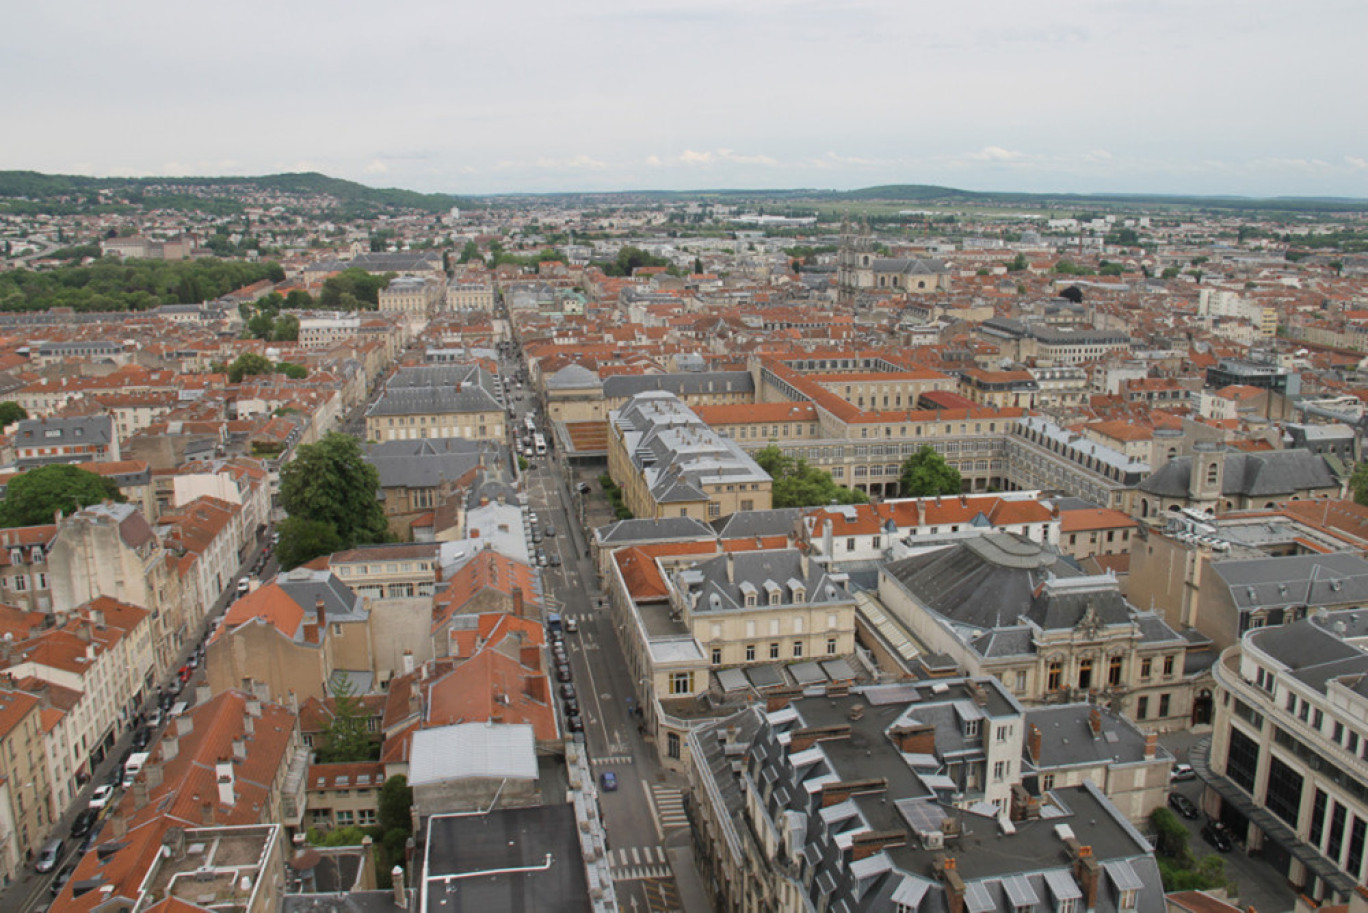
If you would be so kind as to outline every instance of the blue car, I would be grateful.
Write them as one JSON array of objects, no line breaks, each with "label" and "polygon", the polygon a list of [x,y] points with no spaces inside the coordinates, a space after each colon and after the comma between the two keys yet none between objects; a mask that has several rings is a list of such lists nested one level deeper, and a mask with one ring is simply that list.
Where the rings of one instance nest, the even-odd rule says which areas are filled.
[{"label": "blue car", "polygon": [[604,771],[601,775],[601,784],[604,791],[612,792],[618,790],[618,780],[614,771]]}]

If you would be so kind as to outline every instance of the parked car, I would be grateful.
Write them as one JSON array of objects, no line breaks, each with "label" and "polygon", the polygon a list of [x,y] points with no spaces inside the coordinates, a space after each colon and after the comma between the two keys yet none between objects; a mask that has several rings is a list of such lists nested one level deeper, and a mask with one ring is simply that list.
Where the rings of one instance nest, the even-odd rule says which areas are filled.
[{"label": "parked car", "polygon": [[1169,794],[1168,799],[1168,806],[1183,817],[1193,820],[1199,819],[1199,812],[1195,804],[1187,797],[1180,793],[1174,792]]},{"label": "parked car", "polygon": [[575,700],[577,696],[574,684],[565,683],[560,685],[560,694],[563,700]]},{"label": "parked car", "polygon": [[188,682],[192,676],[194,670],[188,665],[183,665],[178,672],[178,677],[179,681],[182,685]]},{"label": "parked car", "polygon": [[567,723],[568,727],[571,732],[582,732],[584,727],[582,718],[578,715],[568,716]]},{"label": "parked car", "polygon": [[560,567],[562,564],[562,560],[559,554],[555,553],[551,553],[548,558],[550,566],[555,567]]},{"label": "parked car", "polygon": [[147,722],[148,727],[154,729],[159,728],[163,721],[164,710],[159,706],[151,711],[148,715]]},{"label": "parked car", "polygon": [[115,787],[107,782],[97,787],[92,794],[87,807],[92,810],[99,810],[105,808],[109,803],[113,797],[115,792]]},{"label": "parked car", "polygon": [[538,548],[536,552],[537,563],[539,567],[546,567],[548,564],[548,558],[545,549]]},{"label": "parked car", "polygon": [[556,530],[554,526],[548,523],[544,529],[544,535],[548,537],[552,537],[556,536]]},{"label": "parked car", "polygon": [[1195,772],[1189,764],[1185,763],[1176,763],[1171,770],[1170,777],[1171,782],[1177,782],[1193,780],[1196,776]]},{"label": "parked car", "polygon": [[73,838],[82,837],[90,832],[99,816],[99,809],[87,808],[80,811],[73,821],[69,834]]},{"label": "parked car", "polygon": [[61,857],[65,842],[59,838],[53,838],[42,847],[37,856],[34,864],[35,872],[45,873],[53,870],[57,865]]},{"label": "parked car", "polygon": [[564,713],[567,717],[572,716],[578,716],[580,713],[580,709],[577,700],[566,700],[563,704]]},{"label": "parked car", "polygon": [[1211,820],[1201,829],[1201,836],[1213,847],[1220,852],[1230,852],[1233,848],[1233,842],[1228,829],[1220,821]]},{"label": "parked car", "polygon": [[139,727],[133,734],[130,745],[135,751],[140,751],[146,747],[149,743],[151,738],[151,732],[149,727]]},{"label": "parked car", "polygon": [[76,867],[77,862],[73,861],[64,866],[58,873],[51,884],[49,890],[51,895],[55,897],[61,892],[64,886],[70,879]]},{"label": "parked car", "polygon": [[571,682],[573,678],[569,664],[557,664],[556,671],[558,682],[566,683]]},{"label": "parked car", "polygon": [[618,779],[614,771],[609,770],[602,772],[600,779],[601,785],[604,791],[612,792],[618,790]]},{"label": "parked car", "polygon": [[104,826],[104,821],[97,821],[88,834],[86,834],[77,851],[78,858],[84,856],[99,840],[101,832]]}]

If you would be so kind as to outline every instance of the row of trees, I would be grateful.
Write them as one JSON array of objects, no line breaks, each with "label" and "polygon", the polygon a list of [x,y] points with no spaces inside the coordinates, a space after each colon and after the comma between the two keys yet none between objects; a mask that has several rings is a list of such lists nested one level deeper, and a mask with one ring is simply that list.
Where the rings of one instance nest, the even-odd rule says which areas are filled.
[{"label": "row of trees", "polygon": [[[775,508],[819,506],[830,504],[860,504],[869,502],[868,494],[836,484],[829,473],[811,465],[805,459],[786,456],[777,445],[772,444],[755,453],[755,460],[772,478],[772,503]],[[962,479],[959,471],[948,465],[942,456],[929,446],[923,446],[918,452],[908,457],[901,466],[899,493],[905,497],[926,497],[961,493]]]},{"label": "row of trees", "polygon": [[285,277],[278,263],[253,263],[205,259],[196,261],[101,260],[88,266],[69,266],[47,271],[15,270],[0,274],[0,311],[32,311],[63,307],[79,312],[147,310],[164,304],[195,303],[219,297],[237,288],[265,279],[280,281]]}]

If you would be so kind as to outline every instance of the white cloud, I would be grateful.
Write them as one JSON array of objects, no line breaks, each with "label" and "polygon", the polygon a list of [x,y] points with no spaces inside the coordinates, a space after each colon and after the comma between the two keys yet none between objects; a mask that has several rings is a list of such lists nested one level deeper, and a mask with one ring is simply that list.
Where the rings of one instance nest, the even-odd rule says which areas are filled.
[{"label": "white cloud", "polygon": [[381,174],[387,174],[390,170],[388,166],[379,159],[374,159],[363,169],[363,173],[372,175]]}]

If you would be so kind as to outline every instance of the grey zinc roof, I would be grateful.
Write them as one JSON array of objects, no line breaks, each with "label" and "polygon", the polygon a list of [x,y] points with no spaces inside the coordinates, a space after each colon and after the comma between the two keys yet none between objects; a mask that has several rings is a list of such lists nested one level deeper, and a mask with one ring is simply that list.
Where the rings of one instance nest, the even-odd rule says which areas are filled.
[{"label": "grey zinc roof", "polygon": [[919,275],[938,275],[948,271],[943,261],[919,258],[877,258],[871,261],[871,269],[877,273],[893,273]]},{"label": "grey zinc roof", "polygon": [[322,600],[328,621],[343,621],[364,620],[368,615],[363,602],[355,593],[330,571],[299,567],[276,577],[274,583],[310,616],[315,615],[318,602]]},{"label": "grey zinc roof", "polygon": [[366,411],[366,416],[390,416],[501,412],[503,407],[493,394],[484,388],[473,385],[459,387],[405,387],[389,389]]},{"label": "grey zinc roof", "polygon": [[798,518],[814,508],[776,508],[767,510],[740,511],[711,522],[712,527],[720,538],[742,538],[793,534]]},{"label": "grey zinc roof", "polygon": [[1061,560],[1058,554],[1013,534],[993,533],[960,542],[952,546],[889,563],[882,571],[898,582],[922,604],[955,623],[986,629],[1013,625],[1031,609],[1035,589],[1051,575],[1061,578],[1078,576],[1078,572]]},{"label": "grey zinc roof", "polygon": [[605,398],[611,399],[631,397],[643,392],[656,391],[671,392],[677,395],[707,393],[754,393],[753,377],[747,371],[728,371],[724,372],[693,372],[669,374],[639,375],[616,375],[603,380],[603,391]]},{"label": "grey zinc roof", "polygon": [[1309,687],[1325,693],[1328,682],[1342,676],[1361,676],[1368,672],[1368,654],[1358,647],[1343,640],[1343,636],[1354,636],[1348,624],[1342,636],[1333,628],[1336,619],[1351,613],[1328,613],[1322,618],[1308,618],[1286,625],[1257,629],[1248,636],[1257,647],[1288,668],[1292,676]]},{"label": "grey zinc roof", "polygon": [[[1039,769],[1111,763],[1135,763],[1144,761],[1145,735],[1125,717],[1086,702],[1042,708],[1031,708],[1026,711],[1025,722],[1038,728],[1041,733],[1041,758],[1034,766]],[[1094,735],[1089,722],[1091,712],[1096,708],[1101,714],[1102,724],[1100,734]]]},{"label": "grey zinc roof", "polygon": [[478,466],[483,452],[486,465],[496,465],[502,462],[499,446],[490,442],[450,438],[407,441],[392,441],[368,445],[364,458],[375,467],[380,475],[380,488],[435,488],[444,481],[455,481]]},{"label": "grey zinc roof", "polygon": [[843,582],[828,574],[822,565],[814,561],[805,561],[803,554],[794,548],[726,554],[697,564],[677,574],[682,590],[698,596],[693,612],[735,611],[744,607],[746,590],[753,590],[761,607],[768,604],[767,584],[780,587],[780,605],[793,605],[796,601],[789,581],[801,582],[806,591],[800,604],[823,604],[849,601],[851,597]]},{"label": "grey zinc roof", "polygon": [[642,518],[618,521],[598,528],[595,535],[601,543],[614,545],[641,542],[711,539],[715,535],[714,530],[706,523],[693,517],[673,517],[657,519]]},{"label": "grey zinc roof", "polygon": [[[1275,498],[1303,490],[1333,488],[1340,484],[1324,457],[1306,450],[1292,449],[1256,453],[1230,452],[1223,454],[1225,464],[1222,480],[1222,494]],[[1140,491],[1165,497],[1179,498],[1188,496],[1193,461],[1191,457],[1180,457],[1166,463],[1138,485]]]},{"label": "grey zinc roof", "polygon": [[578,364],[570,364],[555,372],[544,380],[544,386],[548,389],[578,389],[593,388],[602,389],[603,383],[596,373]]},{"label": "grey zinc roof", "polygon": [[1268,607],[1340,605],[1368,602],[1368,561],[1351,553],[1332,553],[1212,562],[1211,568],[1226,585],[1236,607],[1244,611]]}]

